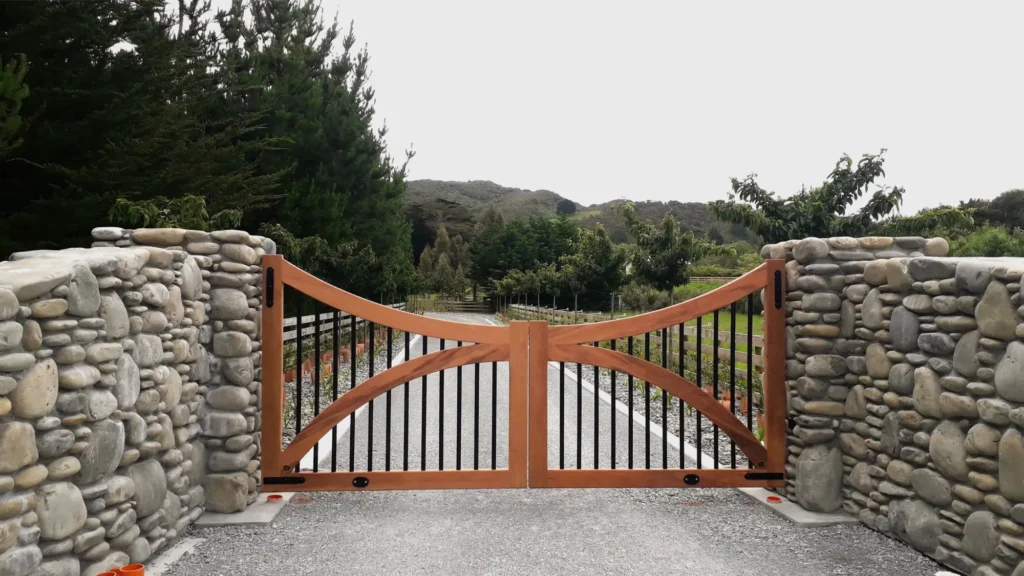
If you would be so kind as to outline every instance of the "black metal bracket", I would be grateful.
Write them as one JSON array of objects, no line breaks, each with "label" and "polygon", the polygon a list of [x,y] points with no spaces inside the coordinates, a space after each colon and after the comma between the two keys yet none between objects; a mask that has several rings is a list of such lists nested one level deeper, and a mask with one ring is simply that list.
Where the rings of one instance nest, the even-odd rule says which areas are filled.
[{"label": "black metal bracket", "polygon": [[265,304],[268,308],[272,308],[274,306],[275,294],[274,288],[275,282],[275,271],[273,267],[268,267],[266,274],[266,287]]},{"label": "black metal bracket", "polygon": [[744,475],[747,480],[784,480],[784,474],[779,472],[750,472]]},{"label": "black metal bracket", "polygon": [[290,476],[286,477],[263,477],[262,481],[264,485],[292,485],[305,483],[306,479],[300,476]]},{"label": "black metal bracket", "polygon": [[357,476],[352,481],[352,485],[357,488],[364,488],[368,486],[370,482],[368,478],[361,476]]},{"label": "black metal bracket", "polygon": [[774,305],[776,309],[781,309],[783,304],[782,293],[783,290],[782,285],[782,275],[781,271],[775,271],[774,276]]},{"label": "black metal bracket", "polygon": [[684,476],[684,483],[688,485],[693,486],[698,484],[700,480],[699,476],[696,474],[688,474]]}]

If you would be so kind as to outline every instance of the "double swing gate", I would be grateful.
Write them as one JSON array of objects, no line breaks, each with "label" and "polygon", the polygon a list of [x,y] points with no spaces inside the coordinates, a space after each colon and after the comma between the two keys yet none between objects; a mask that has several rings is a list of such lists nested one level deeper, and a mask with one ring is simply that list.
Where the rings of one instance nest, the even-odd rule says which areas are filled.
[{"label": "double swing gate", "polygon": [[[264,278],[261,448],[264,485],[283,491],[560,487],[672,487],[783,486],[788,397],[785,386],[785,295],[783,262],[773,260],[712,292],[655,312],[594,324],[551,326],[542,321],[514,321],[505,327],[478,315],[473,323],[430,318],[370,302],[317,279],[276,255],[263,257]],[[760,362],[755,362],[753,334],[763,321]],[[763,290],[763,316],[754,315],[755,300]]]}]

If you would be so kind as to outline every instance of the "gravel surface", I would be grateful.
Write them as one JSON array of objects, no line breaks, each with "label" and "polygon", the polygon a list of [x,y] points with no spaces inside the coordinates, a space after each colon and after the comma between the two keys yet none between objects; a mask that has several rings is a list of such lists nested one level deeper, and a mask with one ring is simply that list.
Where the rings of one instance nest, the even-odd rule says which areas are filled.
[{"label": "gravel surface", "polygon": [[[885,575],[932,576],[939,567],[912,549],[860,525],[798,528],[733,489],[682,489],[470,490],[310,493],[297,495],[269,528],[245,527],[189,530],[188,536],[206,538],[194,551],[173,564],[166,576],[297,574],[594,574],[661,574],[818,576],[823,575]],[[628,431],[632,428],[635,465],[643,467],[644,428],[617,414],[614,436],[610,432],[612,411],[607,403],[597,402],[598,434],[593,433],[595,398],[569,378],[560,404],[558,367],[549,365],[548,429],[550,466],[558,467],[560,458],[575,468],[577,437],[583,468],[593,467],[595,437],[599,461],[607,468],[614,445],[616,465],[623,467],[629,448]],[[445,441],[440,448],[435,404],[440,399],[438,378],[428,380],[427,468],[436,469],[438,456],[443,452],[447,470],[455,456],[455,369],[445,373]],[[373,449],[368,444],[365,412],[356,419],[355,434],[356,468],[365,467],[368,453],[377,469],[383,464],[384,410],[377,399]],[[418,467],[419,459],[418,383],[410,383],[410,468]],[[474,386],[464,386],[463,459],[471,464]],[[481,467],[488,467],[490,397],[489,386],[481,386]],[[392,467],[401,466],[403,418],[392,418]],[[497,415],[507,410],[507,369],[498,363]],[[402,414],[405,394],[400,387],[392,397],[392,416]],[[507,425],[499,419],[497,453],[505,451]],[[339,441],[339,460],[347,468],[348,434]],[[660,440],[653,437],[651,458],[660,468]],[[490,382],[490,366],[482,365],[481,382]],[[669,464],[678,466],[678,453],[669,447]],[[455,320],[483,322],[481,318],[453,314]],[[558,418],[562,406],[567,406],[563,429]],[[582,432],[575,433],[578,404]]]}]

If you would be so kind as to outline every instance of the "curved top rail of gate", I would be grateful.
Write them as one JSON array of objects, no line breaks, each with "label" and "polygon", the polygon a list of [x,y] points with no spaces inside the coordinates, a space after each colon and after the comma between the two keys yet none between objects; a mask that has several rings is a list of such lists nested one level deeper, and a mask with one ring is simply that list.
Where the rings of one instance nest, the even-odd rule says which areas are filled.
[{"label": "curved top rail of gate", "polygon": [[387,326],[404,331],[431,337],[485,344],[509,344],[509,332],[508,327],[468,324],[426,317],[391,308],[354,295],[319,279],[285,260],[282,255],[268,255],[263,258],[264,269],[274,267],[278,272],[281,281],[305,294],[330,307],[347,312],[376,324]]},{"label": "curved top rail of gate", "polygon": [[[778,467],[777,457],[770,457],[769,451],[734,414],[696,384],[682,376],[646,360],[625,353],[589,345],[595,342],[618,339],[671,327],[715,312],[763,288],[773,287],[773,276],[779,276],[772,291],[776,298],[782,298],[781,262],[773,261],[764,264],[750,272],[706,294],[660,310],[626,318],[595,323],[555,326],[548,328],[547,343],[548,355],[551,360],[592,365],[636,376],[665,390],[695,408],[728,435],[747,456],[755,468]],[[769,384],[774,390],[768,394],[774,412],[785,409],[785,388],[775,381]],[[775,354],[775,358],[766,365],[766,370],[779,371],[777,347],[785,340],[765,336],[766,355]],[[772,309],[772,328],[777,330],[780,309]],[[778,446],[779,424],[773,421],[769,442],[774,435]],[[781,300],[773,303],[781,306]]]},{"label": "curved top rail of gate", "polygon": [[549,330],[548,341],[550,345],[561,345],[584,344],[648,332],[689,321],[713,312],[767,285],[768,265],[763,264],[757,268],[730,282],[714,290],[686,301],[655,311],[619,319],[593,323],[558,326],[552,326]]}]

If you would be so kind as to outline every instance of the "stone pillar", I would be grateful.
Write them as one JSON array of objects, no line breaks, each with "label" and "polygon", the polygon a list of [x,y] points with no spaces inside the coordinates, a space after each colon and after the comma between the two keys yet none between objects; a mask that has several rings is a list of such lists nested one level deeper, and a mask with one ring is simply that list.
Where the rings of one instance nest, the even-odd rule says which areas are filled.
[{"label": "stone pillar", "polygon": [[[768,247],[765,252],[787,256],[791,291],[787,375],[791,391],[791,413],[796,425],[790,438],[787,495],[809,509],[830,510],[840,506],[870,527],[899,539],[961,573],[1024,576],[1024,331],[1021,287],[1024,259],[941,258],[948,250],[945,240],[915,238],[805,239]],[[838,335],[829,338],[821,335],[836,330],[816,326],[832,325],[838,309]]]},{"label": "stone pillar", "polygon": [[[843,506],[844,465],[848,469],[854,456],[880,450],[879,441],[871,432],[882,427],[878,410],[866,403],[868,398],[881,399],[881,392],[872,385],[875,380],[888,378],[886,350],[877,344],[871,345],[875,330],[882,329],[881,306],[874,308],[879,291],[871,292],[868,277],[878,270],[873,261],[884,263],[884,259],[923,255],[923,250],[946,253],[945,241],[918,238],[841,237],[826,239],[811,238],[765,246],[762,256],[787,259],[787,383],[790,393],[791,432],[789,436],[786,495],[810,511],[833,512]],[[865,303],[870,291],[872,300]]]},{"label": "stone pillar", "polygon": [[197,471],[196,478],[202,477],[207,510],[226,513],[241,511],[258,497],[260,416],[257,409],[259,392],[261,295],[262,281],[260,258],[267,253],[275,253],[276,247],[272,241],[237,230],[206,232],[175,229],[141,229],[122,232],[121,244],[161,246],[181,253],[190,277],[197,280],[195,317],[198,335],[190,350],[199,363],[195,378],[205,405],[200,417],[202,440],[192,441],[193,451],[206,453],[202,472]]}]

